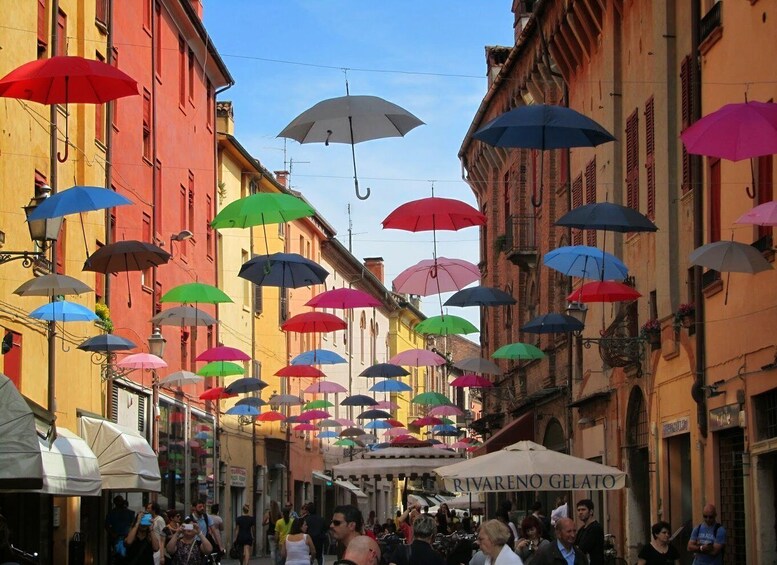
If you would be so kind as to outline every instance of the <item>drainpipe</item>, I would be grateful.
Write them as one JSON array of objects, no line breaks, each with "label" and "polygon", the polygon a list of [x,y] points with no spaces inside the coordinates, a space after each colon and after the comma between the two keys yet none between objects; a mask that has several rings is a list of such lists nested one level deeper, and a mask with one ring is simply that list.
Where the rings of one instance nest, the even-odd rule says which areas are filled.
[{"label": "drainpipe", "polygon": [[[105,128],[106,155],[105,160],[105,185],[107,189],[111,189],[112,181],[112,157],[113,149],[112,114],[116,106],[110,101],[105,104],[107,118]],[[108,0],[107,9],[107,30],[106,61],[110,66],[113,62],[113,0]],[[114,417],[111,399],[113,395],[113,379],[106,379],[106,406],[105,415],[109,420]],[[105,233],[104,237],[106,244],[112,244],[111,221],[111,210],[106,208],[104,217]],[[104,276],[104,303],[110,308],[111,276]]]},{"label": "drainpipe", "polygon": [[[56,415],[56,325],[53,321],[48,323],[47,336],[48,358],[48,399],[47,406],[48,410]],[[56,104],[51,104],[50,109],[50,179],[51,195],[56,194],[58,185],[57,128],[58,109]],[[58,50],[57,24],[59,7],[59,0],[53,0],[51,4],[52,13],[51,18],[51,54],[55,55]],[[57,251],[56,243],[50,246],[51,268],[52,273],[56,271]]]}]

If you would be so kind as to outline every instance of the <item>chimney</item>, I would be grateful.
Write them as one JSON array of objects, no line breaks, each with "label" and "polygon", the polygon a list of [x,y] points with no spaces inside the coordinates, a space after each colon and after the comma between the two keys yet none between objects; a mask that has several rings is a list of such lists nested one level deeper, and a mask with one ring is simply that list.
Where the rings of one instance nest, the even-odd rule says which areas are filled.
[{"label": "chimney", "polygon": [[384,259],[381,257],[371,257],[367,258],[364,258],[364,266],[379,280],[381,284],[384,284]]},{"label": "chimney", "polygon": [[288,184],[288,180],[289,172],[287,171],[274,171],[277,182],[285,188],[289,188]]},{"label": "chimney", "polygon": [[199,19],[202,21],[203,17],[203,7],[202,0],[190,0],[190,4],[193,9],[196,13]]},{"label": "chimney", "polygon": [[234,119],[233,106],[231,101],[219,101],[216,105],[216,111],[217,131],[230,135],[234,135]]},{"label": "chimney", "polygon": [[497,76],[507,59],[510,52],[510,48],[499,46],[486,46],[485,49],[487,68],[488,82],[489,88]]}]

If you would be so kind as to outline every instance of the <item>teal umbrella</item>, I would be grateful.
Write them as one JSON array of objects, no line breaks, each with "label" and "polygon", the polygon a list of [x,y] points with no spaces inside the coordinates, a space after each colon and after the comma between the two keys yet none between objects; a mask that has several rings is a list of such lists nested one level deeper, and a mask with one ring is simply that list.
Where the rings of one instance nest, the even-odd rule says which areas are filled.
[{"label": "teal umbrella", "polygon": [[440,393],[432,391],[428,391],[417,395],[411,400],[411,403],[433,406],[446,405],[451,404],[450,400],[444,395]]},{"label": "teal umbrella", "polygon": [[457,316],[448,315],[436,316],[430,317],[416,325],[416,331],[423,334],[446,335],[475,333],[479,331],[472,323],[465,319]]},{"label": "teal umbrella", "polygon": [[515,342],[501,347],[491,355],[493,358],[514,359],[521,359],[525,360],[532,359],[540,359],[545,357],[545,354],[540,349],[533,345],[519,342]]}]

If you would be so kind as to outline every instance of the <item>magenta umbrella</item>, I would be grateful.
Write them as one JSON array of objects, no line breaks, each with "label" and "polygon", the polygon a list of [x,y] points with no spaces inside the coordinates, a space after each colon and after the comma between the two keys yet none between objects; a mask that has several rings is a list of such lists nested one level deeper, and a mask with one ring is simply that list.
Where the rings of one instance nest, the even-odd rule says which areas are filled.
[{"label": "magenta umbrella", "polygon": [[328,393],[338,393],[347,392],[346,388],[339,384],[334,382],[324,380],[320,380],[315,382],[302,391],[307,394]]},{"label": "magenta umbrella", "polygon": [[420,367],[423,366],[440,366],[446,364],[446,359],[432,350],[420,349],[411,349],[403,351],[392,357],[388,362],[395,365]]},{"label": "magenta umbrella", "polygon": [[474,374],[466,374],[455,378],[450,384],[455,387],[464,388],[488,388],[493,387],[493,383],[488,378]]},{"label": "magenta umbrella", "polygon": [[324,419],[330,417],[330,413],[326,411],[314,409],[303,412],[297,417],[297,421],[302,422],[307,422],[318,419]]},{"label": "magenta umbrella", "polygon": [[320,293],[307,302],[306,306],[317,308],[330,308],[347,309],[363,307],[377,307],[381,305],[381,301],[369,294],[358,289],[346,288],[339,288],[330,290]]},{"label": "magenta umbrella", "polygon": [[317,426],[313,424],[309,423],[300,423],[295,425],[292,429],[295,431],[313,431],[318,430]]},{"label": "magenta umbrella", "polygon": [[763,226],[777,226],[777,201],[773,200],[756,206],[738,218],[734,223],[743,224],[749,224]]},{"label": "magenta umbrella", "polygon": [[196,357],[196,361],[205,361],[209,362],[218,361],[248,361],[252,358],[238,349],[227,346],[218,346],[205,351]]},{"label": "magenta umbrella", "polygon": [[168,367],[168,364],[162,359],[155,355],[147,353],[139,353],[135,354],[132,354],[117,362],[117,366],[124,368],[141,369],[155,369]]},{"label": "magenta umbrella", "polygon": [[436,259],[423,260],[401,272],[393,281],[393,288],[396,292],[426,296],[451,291],[457,291],[472,283],[480,280],[481,274],[479,269],[476,265],[464,260],[441,257]]}]

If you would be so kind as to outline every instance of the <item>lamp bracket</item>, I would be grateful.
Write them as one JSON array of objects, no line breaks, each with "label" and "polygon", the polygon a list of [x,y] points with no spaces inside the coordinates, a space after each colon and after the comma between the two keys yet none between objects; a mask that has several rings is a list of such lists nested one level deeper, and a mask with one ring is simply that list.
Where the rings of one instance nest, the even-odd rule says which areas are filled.
[{"label": "lamp bracket", "polygon": [[0,252],[0,264],[4,264],[16,260],[21,260],[24,268],[29,268],[37,264],[45,259],[45,251],[24,251],[22,252],[10,251],[8,252]]}]

